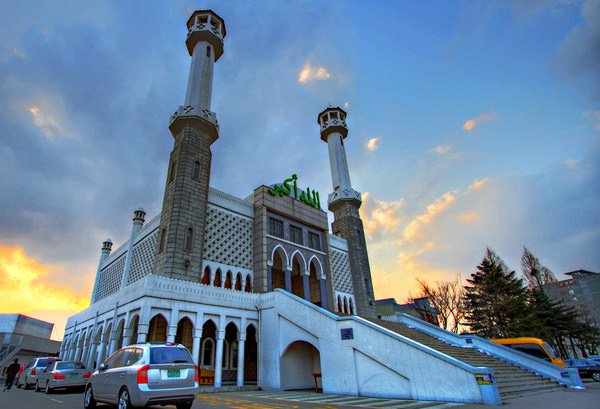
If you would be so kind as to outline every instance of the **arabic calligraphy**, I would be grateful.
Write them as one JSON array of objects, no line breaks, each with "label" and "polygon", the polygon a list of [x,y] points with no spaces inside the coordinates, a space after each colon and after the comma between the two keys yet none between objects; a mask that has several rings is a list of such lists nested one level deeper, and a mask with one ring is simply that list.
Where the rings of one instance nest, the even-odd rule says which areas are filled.
[{"label": "arabic calligraphy", "polygon": [[305,191],[299,189],[297,183],[298,177],[296,174],[292,174],[290,178],[284,180],[282,184],[276,184],[271,188],[269,189],[269,193],[274,196],[291,196],[313,207],[320,209],[320,197],[318,192],[307,187]]}]

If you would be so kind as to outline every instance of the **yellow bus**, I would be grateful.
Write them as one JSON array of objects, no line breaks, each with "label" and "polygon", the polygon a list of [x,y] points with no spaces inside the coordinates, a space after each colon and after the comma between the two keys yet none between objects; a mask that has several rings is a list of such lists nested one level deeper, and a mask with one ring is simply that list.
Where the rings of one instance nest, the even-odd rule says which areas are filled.
[{"label": "yellow bus", "polygon": [[558,366],[566,368],[566,365],[562,359],[558,357],[553,348],[548,343],[541,339],[529,337],[519,337],[517,338],[506,338],[490,339],[490,341],[509,347],[550,362]]}]

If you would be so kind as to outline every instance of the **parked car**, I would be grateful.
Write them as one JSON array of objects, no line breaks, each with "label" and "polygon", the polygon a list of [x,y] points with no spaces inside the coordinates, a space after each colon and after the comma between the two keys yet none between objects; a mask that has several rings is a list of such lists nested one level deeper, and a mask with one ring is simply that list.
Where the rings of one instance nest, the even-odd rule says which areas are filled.
[{"label": "parked car", "polygon": [[91,376],[86,384],[84,396],[84,408],[89,409],[95,408],[97,402],[101,402],[118,405],[119,409],[128,409],[134,407],[142,407],[148,405],[162,405],[171,404],[176,405],[177,409],[190,409],[198,390],[198,368],[195,364],[190,353],[183,345],[175,344],[156,344],[146,343],[132,345],[119,349],[106,359]]},{"label": "parked car", "polygon": [[54,362],[60,360],[59,358],[55,357],[38,357],[29,362],[23,371],[19,378],[19,382],[16,387],[22,387],[26,389],[31,386],[35,386],[37,381],[37,376],[39,372]]},{"label": "parked car", "polygon": [[91,373],[82,362],[76,361],[54,361],[46,368],[37,372],[37,380],[35,386],[36,391],[43,389],[47,394],[51,393],[54,389],[63,388],[83,388],[90,377]]},{"label": "parked car", "polygon": [[594,361],[590,359],[565,359],[565,363],[566,363],[568,367],[578,368],[577,369],[581,378],[591,378],[595,381],[600,383],[600,365]]}]

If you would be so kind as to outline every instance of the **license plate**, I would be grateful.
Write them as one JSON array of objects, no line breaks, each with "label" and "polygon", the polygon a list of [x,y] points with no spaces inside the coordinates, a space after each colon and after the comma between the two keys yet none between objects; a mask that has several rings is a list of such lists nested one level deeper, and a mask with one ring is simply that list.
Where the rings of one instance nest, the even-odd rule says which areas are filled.
[{"label": "license plate", "polygon": [[179,377],[180,375],[180,370],[167,370],[167,377],[170,378]]}]

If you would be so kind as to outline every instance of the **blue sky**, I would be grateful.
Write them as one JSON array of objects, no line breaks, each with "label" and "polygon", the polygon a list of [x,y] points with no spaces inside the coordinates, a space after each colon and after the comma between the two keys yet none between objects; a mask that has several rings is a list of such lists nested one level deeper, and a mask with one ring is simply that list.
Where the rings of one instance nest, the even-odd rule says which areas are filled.
[{"label": "blue sky", "polygon": [[600,271],[600,187],[600,1],[329,1],[205,1],[101,1],[5,1],[0,4],[0,198],[0,312],[20,312],[57,322],[58,338],[66,316],[87,305],[103,239],[111,236],[117,247],[128,238],[133,210],[142,205],[150,218],[159,212],[172,138],[167,128],[169,115],[183,102],[190,61],[184,45],[187,18],[194,9],[212,8],[224,18],[227,26],[225,53],[215,66],[212,109],[217,113],[221,127],[219,140],[213,144],[211,186],[243,198],[259,185],[279,182],[296,171],[303,186],[315,187],[324,198],[332,189],[326,146],[319,137],[316,115],[329,105],[346,107],[350,132],[345,144],[354,188],[363,193],[362,214],[366,229],[376,297],[404,300],[415,287],[416,276],[431,281],[470,275],[490,245],[511,268],[519,270],[524,245],[557,275],[580,268]]}]

